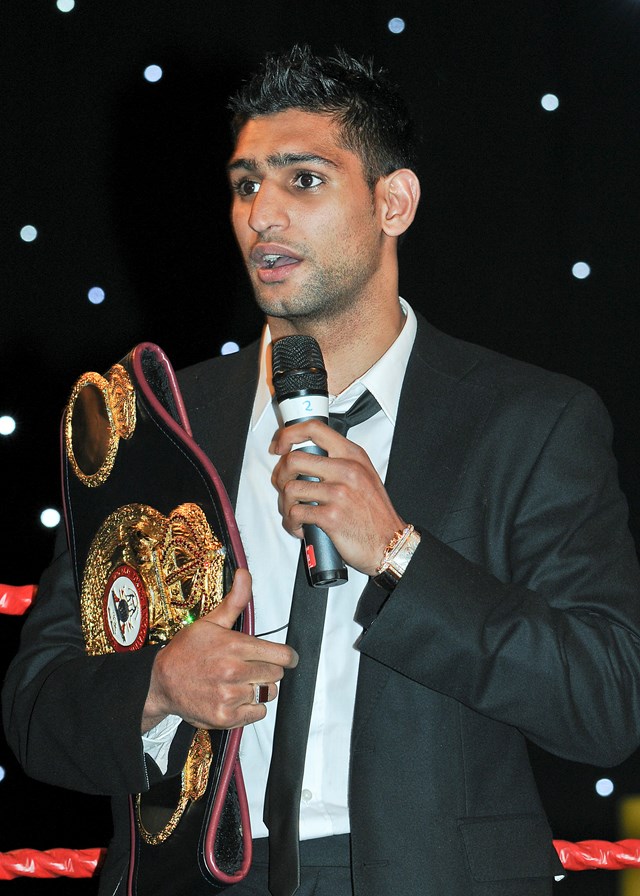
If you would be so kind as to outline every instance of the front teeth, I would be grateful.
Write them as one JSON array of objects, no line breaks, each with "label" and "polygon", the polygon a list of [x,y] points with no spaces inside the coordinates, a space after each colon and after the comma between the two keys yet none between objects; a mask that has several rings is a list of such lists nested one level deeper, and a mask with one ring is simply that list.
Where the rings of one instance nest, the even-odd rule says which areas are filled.
[{"label": "front teeth", "polygon": [[276,254],[265,254],[263,257],[263,261],[269,269],[273,267],[277,261],[282,255]]}]

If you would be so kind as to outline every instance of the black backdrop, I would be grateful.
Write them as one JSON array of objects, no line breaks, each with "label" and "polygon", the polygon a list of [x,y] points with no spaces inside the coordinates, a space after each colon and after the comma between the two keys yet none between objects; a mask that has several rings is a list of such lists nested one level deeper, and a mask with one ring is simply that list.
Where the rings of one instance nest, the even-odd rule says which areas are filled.
[{"label": "black backdrop", "polygon": [[[629,498],[631,531],[640,540],[640,481],[635,465],[639,426],[636,405],[638,311],[638,64],[640,45],[640,4],[635,0],[512,3],[453,0],[304,0],[242,5],[221,0],[186,0],[145,3],[128,0],[77,0],[72,12],[59,12],[53,0],[3,0],[0,4],[0,365],[0,413],[16,416],[17,431],[0,441],[2,479],[0,583],[35,582],[50,556],[54,537],[37,520],[43,506],[59,506],[58,427],[61,409],[76,376],[88,369],[103,371],[141,340],[161,344],[177,368],[217,352],[228,338],[246,345],[259,331],[260,319],[252,304],[229,229],[223,166],[229,151],[224,99],[266,51],[306,40],[322,52],[340,44],[357,55],[372,54],[402,86],[420,127],[423,200],[417,220],[401,251],[401,292],[437,326],[453,334],[585,380],[601,394],[612,415],[622,484]],[[109,833],[107,803],[26,780],[0,736],[2,815],[0,849],[105,846]],[[532,756],[556,837],[617,839],[617,800],[640,789],[638,756],[610,772],[617,789],[607,800],[595,795],[594,782],[604,771],[559,761],[532,748]],[[614,872],[575,873],[557,892],[614,893]],[[95,892],[95,882],[15,882],[18,892]],[[1,618],[3,668],[16,648],[21,620]],[[154,62],[165,72],[157,84],[145,81],[142,70]],[[94,284],[105,289],[106,301],[95,307],[85,298]],[[539,101],[549,91],[560,97],[559,109],[547,113]],[[571,274],[575,261],[587,261],[592,275],[580,281]],[[38,239],[26,244],[18,235],[26,223],[37,227]],[[402,34],[391,34],[386,23],[395,15],[407,22]]]}]

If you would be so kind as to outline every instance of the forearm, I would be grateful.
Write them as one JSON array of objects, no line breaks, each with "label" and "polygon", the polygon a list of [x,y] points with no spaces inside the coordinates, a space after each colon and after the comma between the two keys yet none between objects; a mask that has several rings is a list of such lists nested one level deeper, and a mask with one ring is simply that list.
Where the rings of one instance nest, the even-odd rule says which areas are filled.
[{"label": "forearm", "polygon": [[451,697],[493,719],[515,726],[547,750],[574,760],[604,765],[622,761],[640,742],[640,704],[637,698],[640,678],[640,638],[633,612],[625,624],[623,607],[637,598],[623,587],[615,602],[618,612],[608,612],[600,594],[576,596],[574,606],[555,606],[550,598],[519,585],[501,583],[491,575],[427,534],[402,581],[358,643],[361,652],[427,687]]},{"label": "forearm", "polygon": [[156,648],[148,648],[132,653],[90,657],[85,653],[79,615],[78,602],[67,554],[62,554],[43,575],[35,603],[25,623],[19,652],[9,668],[3,690],[3,712],[8,741],[27,773],[33,777],[61,786],[93,793],[135,792],[147,786],[140,732],[140,722]]}]

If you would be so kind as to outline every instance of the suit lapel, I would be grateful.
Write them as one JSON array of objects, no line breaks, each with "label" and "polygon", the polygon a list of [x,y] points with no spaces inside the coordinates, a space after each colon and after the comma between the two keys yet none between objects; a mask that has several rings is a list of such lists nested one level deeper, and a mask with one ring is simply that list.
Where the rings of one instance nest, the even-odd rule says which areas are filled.
[{"label": "suit lapel", "polygon": [[246,349],[234,355],[201,365],[186,374],[188,384],[185,388],[185,400],[195,440],[213,463],[228,493],[232,506],[236,505],[241,470],[248,428],[254,400],[259,369],[258,365],[259,343],[254,343]]},{"label": "suit lapel", "polygon": [[420,523],[436,536],[441,536],[447,512],[454,506],[470,450],[480,435],[494,397],[490,391],[471,382],[470,374],[478,361],[472,349],[436,330],[420,317],[418,331],[403,384],[385,486],[402,518]]},{"label": "suit lapel", "polygon": [[[439,332],[418,315],[418,330],[403,384],[385,486],[394,505],[402,518],[426,529],[438,538],[442,535],[449,511],[456,507],[456,499],[473,445],[480,436],[493,401],[493,392],[470,382],[467,378],[478,362],[472,348]],[[363,723],[373,711],[390,672],[387,667],[361,657],[352,739],[352,749]],[[364,625],[376,614],[385,595],[371,582],[365,589],[359,603],[356,619]]]}]

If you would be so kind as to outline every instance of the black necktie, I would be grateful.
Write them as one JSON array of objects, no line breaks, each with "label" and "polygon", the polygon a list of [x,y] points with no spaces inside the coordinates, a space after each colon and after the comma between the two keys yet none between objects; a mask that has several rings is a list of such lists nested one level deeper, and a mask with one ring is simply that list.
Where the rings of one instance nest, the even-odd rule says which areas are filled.
[{"label": "black necktie", "polygon": [[[300,884],[299,837],[299,816],[302,782],[319,655],[321,646],[328,589],[309,586],[305,558],[302,550],[298,565],[286,641],[300,654],[296,669],[287,671],[280,685],[272,755],[265,802],[264,819],[269,831],[269,890],[273,896],[293,896]],[[330,415],[329,425],[344,435],[352,427],[370,418],[381,408],[370,392],[365,391],[345,414]]]},{"label": "black necktie", "polygon": [[345,413],[339,414],[332,414],[330,411],[329,421],[329,425],[335,430],[343,435],[347,434],[348,430],[367,420],[375,415],[381,406],[372,394],[366,390],[353,404]]}]

